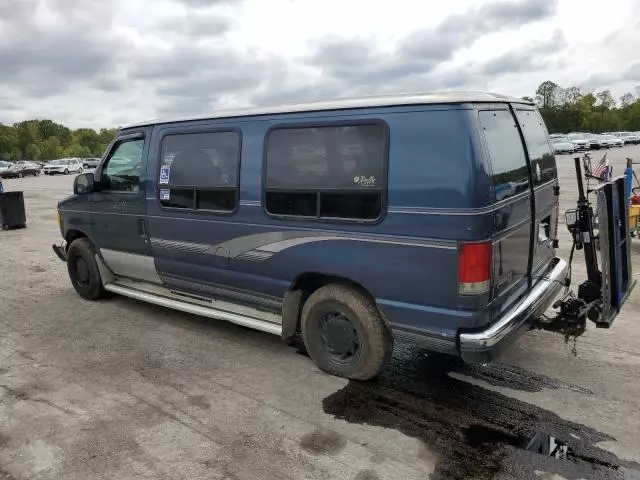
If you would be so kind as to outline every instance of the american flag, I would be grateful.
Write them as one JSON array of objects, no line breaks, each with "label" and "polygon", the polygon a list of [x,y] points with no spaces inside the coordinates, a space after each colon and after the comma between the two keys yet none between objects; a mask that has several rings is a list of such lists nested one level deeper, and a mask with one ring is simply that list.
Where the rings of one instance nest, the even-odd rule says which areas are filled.
[{"label": "american flag", "polygon": [[599,178],[604,179],[609,167],[609,165],[607,157],[607,153],[605,153],[605,154],[602,158],[598,163],[592,172],[592,175]]}]

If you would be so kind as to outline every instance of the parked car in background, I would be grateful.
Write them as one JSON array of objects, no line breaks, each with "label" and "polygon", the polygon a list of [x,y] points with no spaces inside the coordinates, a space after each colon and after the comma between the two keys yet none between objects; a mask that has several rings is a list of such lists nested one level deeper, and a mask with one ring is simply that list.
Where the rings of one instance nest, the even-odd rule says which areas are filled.
[{"label": "parked car in background", "polygon": [[12,165],[12,163],[11,162],[1,161],[0,159],[0,173],[1,173],[9,169]]},{"label": "parked car in background", "polygon": [[622,138],[626,139],[627,143],[637,145],[640,141],[640,136],[638,135],[634,132],[624,132],[626,135]]},{"label": "parked car in background", "polygon": [[590,149],[598,150],[604,148],[609,148],[608,142],[604,141],[602,136],[598,134],[588,133],[584,135],[588,140]]},{"label": "parked car in background", "polygon": [[625,145],[630,144],[638,144],[640,141],[640,137],[639,137],[633,133],[629,132],[612,132],[612,134],[619,138],[623,141]]},{"label": "parked car in background", "polygon": [[86,169],[92,169],[97,167],[100,161],[100,158],[84,158],[83,161],[83,168]]},{"label": "parked car in background", "polygon": [[66,158],[51,161],[44,167],[44,171],[45,175],[63,174],[67,175],[73,172],[78,173],[82,173],[83,169],[83,164],[81,160],[76,158]]},{"label": "parked car in background", "polygon": [[571,133],[567,135],[568,140],[576,146],[576,150],[579,151],[590,150],[589,140],[584,134],[580,133]]},{"label": "parked car in background", "polygon": [[576,145],[569,140],[566,136],[561,136],[555,135],[550,137],[553,148],[555,154],[570,154],[574,153],[577,149]]},{"label": "parked car in background", "polygon": [[0,172],[0,177],[5,178],[21,178],[27,176],[36,176],[40,175],[41,170],[40,165],[33,162],[25,161],[20,161],[13,164],[7,170]]},{"label": "parked car in background", "polygon": [[606,142],[609,148],[617,147],[621,147],[624,145],[624,141],[622,139],[611,134],[603,134],[602,136],[604,141]]}]

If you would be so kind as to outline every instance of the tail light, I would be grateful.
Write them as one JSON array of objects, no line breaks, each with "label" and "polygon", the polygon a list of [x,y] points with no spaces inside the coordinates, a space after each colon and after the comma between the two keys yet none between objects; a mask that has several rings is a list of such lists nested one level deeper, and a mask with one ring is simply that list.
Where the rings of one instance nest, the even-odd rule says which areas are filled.
[{"label": "tail light", "polygon": [[461,243],[459,248],[458,269],[459,295],[477,295],[487,293],[490,289],[492,266],[491,258],[492,248],[492,243],[489,241],[485,242]]}]

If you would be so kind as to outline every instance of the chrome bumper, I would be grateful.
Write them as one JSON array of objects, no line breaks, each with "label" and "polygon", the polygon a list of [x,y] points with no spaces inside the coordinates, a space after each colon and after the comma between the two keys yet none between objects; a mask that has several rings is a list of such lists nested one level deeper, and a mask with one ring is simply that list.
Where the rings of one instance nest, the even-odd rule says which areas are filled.
[{"label": "chrome bumper", "polygon": [[528,295],[484,330],[469,332],[461,332],[458,336],[458,344],[460,356],[466,361],[473,362],[490,362],[504,345],[517,338],[519,333],[526,331],[551,305],[564,286],[568,271],[568,263],[557,257],[550,271],[534,285]]}]

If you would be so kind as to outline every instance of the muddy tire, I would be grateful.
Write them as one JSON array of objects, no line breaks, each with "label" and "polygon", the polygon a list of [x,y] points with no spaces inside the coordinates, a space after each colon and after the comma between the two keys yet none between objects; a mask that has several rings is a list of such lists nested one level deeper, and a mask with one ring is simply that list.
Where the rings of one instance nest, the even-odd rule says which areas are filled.
[{"label": "muddy tire", "polygon": [[341,285],[327,285],[315,291],[304,304],[301,317],[301,326],[304,343],[309,355],[321,370],[337,376],[358,380],[368,380],[378,375],[390,359],[393,348],[393,339],[391,333],[372,300],[354,288]]},{"label": "muddy tire", "polygon": [[67,251],[67,264],[69,276],[72,284],[77,293],[83,298],[89,300],[95,300],[109,296],[109,293],[104,288],[98,267],[95,258],[96,250],[92,243],[86,238],[78,238],[72,242]]}]

